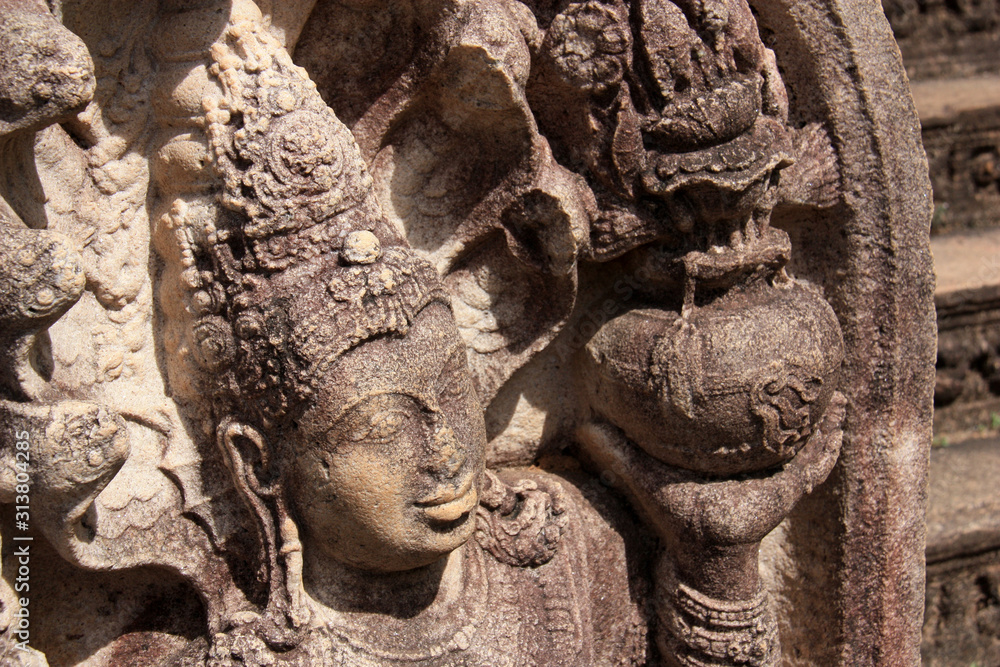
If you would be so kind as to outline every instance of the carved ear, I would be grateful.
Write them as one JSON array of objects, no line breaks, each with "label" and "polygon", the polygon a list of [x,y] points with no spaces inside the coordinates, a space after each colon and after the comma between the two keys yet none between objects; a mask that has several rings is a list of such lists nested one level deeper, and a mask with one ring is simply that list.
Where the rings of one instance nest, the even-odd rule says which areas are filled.
[{"label": "carved ear", "polygon": [[249,499],[255,496],[262,499],[274,499],[277,493],[277,476],[272,468],[273,454],[271,447],[262,433],[254,427],[237,421],[231,418],[225,418],[220,424],[217,431],[218,441],[237,484]]},{"label": "carved ear", "polygon": [[[264,616],[273,621],[276,632],[281,628],[281,617],[289,617],[296,626],[300,621],[300,612],[289,596],[301,586],[301,546],[293,523],[288,516],[276,471],[272,468],[273,452],[264,435],[256,428],[227,417],[217,428],[217,441],[236,484],[255,517],[259,533],[261,550],[260,556],[269,585],[269,594]],[[290,572],[285,565],[291,565]]]}]

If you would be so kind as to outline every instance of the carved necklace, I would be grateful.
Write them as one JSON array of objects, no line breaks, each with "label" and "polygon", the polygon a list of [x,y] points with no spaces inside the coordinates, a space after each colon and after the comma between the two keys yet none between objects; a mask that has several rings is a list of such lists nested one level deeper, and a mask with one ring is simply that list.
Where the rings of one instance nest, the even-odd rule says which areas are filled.
[{"label": "carved necklace", "polygon": [[[465,547],[460,596],[451,609],[451,615],[463,621],[462,626],[448,637],[429,646],[385,648],[392,640],[411,635],[394,626],[393,619],[382,617],[374,622],[365,622],[316,603],[312,604],[315,615],[322,623],[318,631],[333,642],[335,650],[345,650],[355,657],[360,654],[376,660],[372,664],[383,665],[387,662],[398,663],[417,663],[438,659],[452,653],[464,651],[469,648],[481,622],[490,596],[489,583],[485,574],[482,551],[476,545],[470,544]],[[373,637],[372,628],[382,631],[380,636]]]}]

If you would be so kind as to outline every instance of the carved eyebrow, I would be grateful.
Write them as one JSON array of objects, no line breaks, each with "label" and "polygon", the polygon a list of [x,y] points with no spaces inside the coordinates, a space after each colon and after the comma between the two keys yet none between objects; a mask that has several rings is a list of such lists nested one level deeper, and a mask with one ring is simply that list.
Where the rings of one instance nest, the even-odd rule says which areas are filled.
[{"label": "carved eyebrow", "polygon": [[387,390],[370,393],[359,397],[343,405],[329,421],[330,425],[325,432],[327,434],[340,424],[349,412],[364,403],[369,402],[389,396],[401,396],[409,398],[416,402],[420,409],[433,412],[437,410],[437,405],[436,401],[421,394],[406,392]]}]

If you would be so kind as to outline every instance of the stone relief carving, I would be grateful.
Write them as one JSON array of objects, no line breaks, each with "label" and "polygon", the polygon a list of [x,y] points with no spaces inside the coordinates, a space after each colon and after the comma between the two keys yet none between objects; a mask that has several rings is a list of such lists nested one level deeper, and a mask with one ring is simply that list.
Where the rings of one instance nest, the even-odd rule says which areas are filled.
[{"label": "stone relief carving", "polygon": [[[837,465],[852,408],[858,444],[876,408],[856,385],[858,317],[828,272],[852,270],[865,252],[846,243],[832,260],[821,251],[832,221],[871,220],[845,148],[843,128],[800,83],[789,93],[776,36],[785,5],[727,0],[398,2],[167,0],[135,6],[102,0],[68,0],[52,8],[33,0],[7,0],[0,29],[3,156],[0,295],[4,347],[0,489],[13,514],[1,528],[5,553],[0,630],[5,658],[26,664],[345,665],[774,665],[798,651],[785,593],[760,568],[762,542]],[[10,538],[36,539],[31,597],[15,595]],[[30,609],[30,644],[16,632]],[[41,577],[77,577],[72,590]],[[915,282],[926,279],[926,267],[912,260]],[[922,252],[919,240],[886,243]],[[917,635],[892,655],[916,651]],[[837,609],[847,627],[859,612]],[[12,516],[30,506],[30,524]]]}]

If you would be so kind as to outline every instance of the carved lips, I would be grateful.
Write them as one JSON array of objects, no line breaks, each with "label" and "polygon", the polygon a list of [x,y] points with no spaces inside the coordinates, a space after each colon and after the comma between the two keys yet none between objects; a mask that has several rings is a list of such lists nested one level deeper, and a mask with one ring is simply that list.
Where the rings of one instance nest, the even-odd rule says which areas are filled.
[{"label": "carved lips", "polygon": [[449,522],[457,520],[463,515],[473,510],[478,503],[478,493],[473,483],[476,475],[469,475],[459,487],[449,486],[440,487],[432,494],[414,503],[423,510],[425,515],[436,522]]}]

